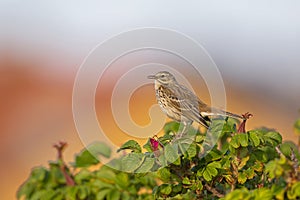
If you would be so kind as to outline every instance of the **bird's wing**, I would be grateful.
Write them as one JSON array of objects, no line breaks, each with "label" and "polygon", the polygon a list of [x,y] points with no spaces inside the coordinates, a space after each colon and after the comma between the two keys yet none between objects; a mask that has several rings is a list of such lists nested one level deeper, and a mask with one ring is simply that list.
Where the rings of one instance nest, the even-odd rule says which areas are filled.
[{"label": "bird's wing", "polygon": [[207,120],[207,119],[202,116],[199,111],[199,103],[203,103],[202,102],[198,102],[198,98],[189,90],[183,86],[172,87],[174,91],[169,90],[168,92],[170,97],[170,102],[173,107],[180,111],[181,111],[181,115],[187,118],[197,122],[201,124],[207,128],[209,127]]},{"label": "bird's wing", "polygon": [[[202,118],[206,119],[210,119],[207,117],[212,116],[216,116],[231,117],[237,119],[244,119],[243,116],[239,115],[226,111],[217,108],[213,108],[209,106],[200,100],[197,96],[184,86],[180,85],[181,89],[182,90],[186,92],[183,92],[187,95],[185,99],[188,99],[193,101],[192,105],[196,105],[198,106],[198,110],[197,110],[202,117]],[[198,103],[195,103],[196,102]]]}]

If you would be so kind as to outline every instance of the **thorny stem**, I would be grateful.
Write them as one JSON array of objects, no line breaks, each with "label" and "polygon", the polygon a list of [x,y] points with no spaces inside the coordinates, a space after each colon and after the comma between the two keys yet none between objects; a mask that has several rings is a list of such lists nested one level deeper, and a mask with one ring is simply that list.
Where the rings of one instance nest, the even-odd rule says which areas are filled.
[{"label": "thorny stem", "polygon": [[73,186],[75,185],[75,181],[73,179],[67,172],[67,168],[68,168],[65,163],[63,159],[63,154],[62,154],[64,150],[67,146],[67,143],[65,142],[59,142],[58,144],[54,144],[53,147],[56,148],[57,152],[57,156],[58,162],[60,166],[60,169],[64,176],[66,180],[66,184],[69,186]]}]

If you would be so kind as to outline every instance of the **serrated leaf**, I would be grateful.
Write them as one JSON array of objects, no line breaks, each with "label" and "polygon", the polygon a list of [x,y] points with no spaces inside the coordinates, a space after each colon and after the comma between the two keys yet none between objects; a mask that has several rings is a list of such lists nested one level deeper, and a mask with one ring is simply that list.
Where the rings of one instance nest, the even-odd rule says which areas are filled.
[{"label": "serrated leaf", "polygon": [[212,179],[212,177],[210,173],[208,172],[210,171],[204,170],[203,175],[202,173],[203,178],[207,181],[211,181]]},{"label": "serrated leaf", "polygon": [[261,162],[256,162],[253,166],[252,168],[254,168],[252,169],[258,172],[261,172],[263,169],[263,164]]},{"label": "serrated leaf", "polygon": [[121,161],[122,169],[123,171],[128,172],[134,172],[142,163],[145,158],[146,157],[142,154],[138,153],[130,153],[123,157]]},{"label": "serrated leaf", "polygon": [[272,144],[275,146],[281,143],[282,143],[282,137],[278,132],[270,131],[272,132],[267,132],[264,136],[271,139],[276,143]]},{"label": "serrated leaf", "polygon": [[163,181],[166,182],[170,180],[171,173],[170,172],[168,168],[163,168],[159,169],[157,173],[159,178]]},{"label": "serrated leaf", "polygon": [[238,139],[238,135],[234,135],[231,139],[230,144],[233,148],[238,148],[240,145],[240,143]]},{"label": "serrated leaf", "polygon": [[186,177],[184,177],[182,181],[182,184],[186,185],[190,185],[191,184],[190,180]]},{"label": "serrated leaf", "polygon": [[136,153],[141,153],[141,148],[139,144],[134,140],[130,140],[128,141],[121,146],[117,151],[118,152],[122,150],[128,149],[131,150]]},{"label": "serrated leaf", "polygon": [[218,170],[216,168],[212,167],[208,167],[207,166],[206,171],[208,171],[212,177],[214,177],[218,174]]},{"label": "serrated leaf", "polygon": [[256,147],[260,144],[260,140],[256,132],[250,132],[249,134],[250,140],[254,143],[252,144]]},{"label": "serrated leaf", "polygon": [[80,154],[76,155],[75,162],[75,166],[78,167],[88,167],[92,165],[98,164],[99,162],[100,161],[96,158],[94,156],[89,150],[85,149],[86,150],[83,150]]},{"label": "serrated leaf", "polygon": [[144,160],[144,161],[141,165],[135,172],[138,173],[145,173],[150,172],[155,162],[155,159],[154,158],[146,157]]},{"label": "serrated leaf", "polygon": [[254,169],[250,168],[249,168],[243,172],[245,173],[245,174],[248,179],[252,179],[255,175]]},{"label": "serrated leaf", "polygon": [[165,195],[169,195],[172,191],[172,186],[169,184],[161,184],[163,185],[159,186],[160,193],[164,194]]},{"label": "serrated leaf", "polygon": [[239,164],[238,165],[238,170],[242,169],[247,163],[248,159],[249,161],[250,156],[245,156],[247,157],[242,158]]},{"label": "serrated leaf", "polygon": [[188,147],[187,152],[188,156],[190,159],[194,158],[197,154],[197,145],[194,143],[193,143]]},{"label": "serrated leaf", "polygon": [[86,148],[94,155],[98,155],[96,156],[100,155],[103,156],[107,158],[109,158],[111,154],[111,148],[106,144],[102,142],[95,142],[93,143]]},{"label": "serrated leaf", "polygon": [[240,172],[238,175],[238,183],[243,184],[246,182],[247,178],[245,174],[246,173]]},{"label": "serrated leaf", "polygon": [[239,141],[242,147],[247,147],[248,145],[248,135],[244,133],[238,135],[239,137]]},{"label": "serrated leaf", "polygon": [[212,162],[207,165],[207,167],[214,168],[221,168],[221,164],[220,163],[215,161],[216,162]]},{"label": "serrated leaf", "polygon": [[168,162],[176,164],[174,163],[179,157],[179,156],[175,148],[174,148],[175,146],[168,144],[169,145],[165,146],[164,153],[165,157]]}]

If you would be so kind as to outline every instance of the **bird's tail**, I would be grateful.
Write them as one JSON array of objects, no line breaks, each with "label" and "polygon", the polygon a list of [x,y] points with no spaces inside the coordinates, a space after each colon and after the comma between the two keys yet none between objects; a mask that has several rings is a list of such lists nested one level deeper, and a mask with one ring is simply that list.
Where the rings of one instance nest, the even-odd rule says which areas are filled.
[{"label": "bird's tail", "polygon": [[211,112],[212,113],[207,115],[218,116],[229,117],[237,119],[241,119],[244,120],[244,117],[241,115],[235,114],[230,112],[215,108],[210,108]]}]

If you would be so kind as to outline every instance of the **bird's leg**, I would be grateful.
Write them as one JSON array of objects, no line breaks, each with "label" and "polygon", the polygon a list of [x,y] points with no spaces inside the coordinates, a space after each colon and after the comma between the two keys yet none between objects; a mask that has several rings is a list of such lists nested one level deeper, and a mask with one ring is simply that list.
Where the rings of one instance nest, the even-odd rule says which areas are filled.
[{"label": "bird's leg", "polygon": [[178,139],[184,136],[188,131],[189,125],[192,123],[183,122],[183,127],[181,131],[176,135],[177,140]]}]

